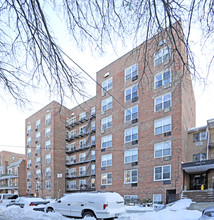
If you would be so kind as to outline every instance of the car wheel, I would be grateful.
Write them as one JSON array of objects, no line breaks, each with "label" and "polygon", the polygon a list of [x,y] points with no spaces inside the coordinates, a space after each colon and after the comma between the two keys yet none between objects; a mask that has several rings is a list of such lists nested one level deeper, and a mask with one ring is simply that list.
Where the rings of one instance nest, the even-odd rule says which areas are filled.
[{"label": "car wheel", "polygon": [[54,212],[53,208],[49,207],[46,209],[47,214],[49,212]]},{"label": "car wheel", "polygon": [[83,218],[86,217],[95,217],[93,212],[89,211],[86,211],[85,213],[84,211]]}]

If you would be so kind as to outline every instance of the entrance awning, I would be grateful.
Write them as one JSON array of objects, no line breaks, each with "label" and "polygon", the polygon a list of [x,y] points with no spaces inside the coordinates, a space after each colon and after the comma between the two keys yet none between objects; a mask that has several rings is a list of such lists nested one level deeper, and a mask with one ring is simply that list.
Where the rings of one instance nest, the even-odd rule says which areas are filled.
[{"label": "entrance awning", "polygon": [[203,172],[207,171],[211,169],[214,169],[214,159],[210,160],[205,160],[196,162],[184,163],[181,164],[181,168],[187,173],[190,173]]}]

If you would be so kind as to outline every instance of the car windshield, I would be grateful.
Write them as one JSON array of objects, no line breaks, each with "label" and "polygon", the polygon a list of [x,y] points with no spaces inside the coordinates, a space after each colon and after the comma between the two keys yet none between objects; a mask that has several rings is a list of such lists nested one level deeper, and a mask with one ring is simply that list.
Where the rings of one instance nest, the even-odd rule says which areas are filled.
[{"label": "car windshield", "polygon": [[214,210],[213,212],[209,211],[203,214],[210,217],[214,217]]}]

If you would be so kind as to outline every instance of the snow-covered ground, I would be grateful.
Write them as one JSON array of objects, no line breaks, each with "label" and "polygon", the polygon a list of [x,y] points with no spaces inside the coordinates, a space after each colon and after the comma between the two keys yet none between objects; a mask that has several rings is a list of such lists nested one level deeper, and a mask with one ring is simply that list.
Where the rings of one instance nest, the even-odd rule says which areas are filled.
[{"label": "snow-covered ground", "polygon": [[[150,208],[141,207],[137,206],[126,207],[127,213],[117,219],[120,220],[197,220],[201,215],[201,211],[191,210],[185,209],[190,206],[191,200],[187,199],[183,199],[178,201],[174,204],[165,208],[165,209],[158,211],[154,211]],[[0,205],[0,220],[72,220],[72,218],[67,218],[58,213],[47,213],[36,211],[32,211],[32,208],[25,208],[23,209],[19,207],[15,206],[10,207],[6,208]],[[95,220],[95,218],[84,218],[90,220]]]}]

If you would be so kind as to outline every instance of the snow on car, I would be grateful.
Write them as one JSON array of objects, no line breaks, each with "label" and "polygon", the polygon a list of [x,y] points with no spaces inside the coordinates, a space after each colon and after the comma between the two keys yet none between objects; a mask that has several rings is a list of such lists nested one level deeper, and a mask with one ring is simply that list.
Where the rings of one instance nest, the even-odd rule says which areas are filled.
[{"label": "snow on car", "polygon": [[125,212],[124,200],[122,196],[117,193],[107,192],[83,192],[79,193],[74,193],[64,195],[62,198],[56,201],[50,203],[46,205],[45,211],[48,212],[58,212],[62,214],[62,215],[76,217],[85,217],[108,218],[112,218],[119,217],[122,213],[126,213]]}]

